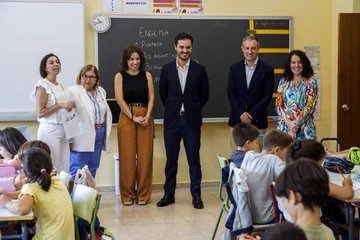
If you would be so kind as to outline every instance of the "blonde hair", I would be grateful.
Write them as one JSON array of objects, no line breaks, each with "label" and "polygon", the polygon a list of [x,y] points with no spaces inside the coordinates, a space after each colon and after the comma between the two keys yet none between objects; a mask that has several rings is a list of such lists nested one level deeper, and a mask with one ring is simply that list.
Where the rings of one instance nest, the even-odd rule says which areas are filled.
[{"label": "blonde hair", "polygon": [[94,71],[97,77],[97,80],[94,86],[95,87],[101,86],[100,85],[100,77],[99,72],[96,67],[97,66],[90,64],[88,64],[83,67],[82,68],[79,73],[76,79],[76,84],[79,85],[81,84],[81,79],[84,74],[89,71]]}]

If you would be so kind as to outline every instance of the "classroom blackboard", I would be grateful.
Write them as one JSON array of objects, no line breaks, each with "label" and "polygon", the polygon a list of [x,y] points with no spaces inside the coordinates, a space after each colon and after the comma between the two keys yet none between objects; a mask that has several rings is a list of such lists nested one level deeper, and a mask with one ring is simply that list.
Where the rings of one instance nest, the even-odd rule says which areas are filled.
[{"label": "classroom blackboard", "polygon": [[[153,75],[155,90],[155,104],[153,114],[155,119],[163,119],[163,108],[158,91],[158,86],[161,69],[163,65],[173,60],[177,56],[174,47],[174,36],[181,32],[186,32],[192,35],[194,39],[192,58],[206,67],[210,82],[210,93],[209,100],[203,111],[204,121],[213,122],[227,121],[230,111],[230,106],[228,101],[226,89],[229,71],[229,67],[234,63],[244,58],[240,47],[244,36],[254,35],[259,39],[261,47],[259,53],[259,58],[275,68],[275,75],[274,94],[281,77],[286,59],[291,47],[291,17],[238,17],[234,18],[206,17],[191,18],[187,17],[169,17],[165,18],[153,17],[142,18],[138,16],[131,17],[127,16],[117,16],[111,18],[111,27],[108,32],[101,34],[95,34],[95,57],[102,79],[101,84],[107,92],[107,98],[113,112],[115,123],[117,121],[120,110],[116,104],[114,90],[114,76],[119,71],[121,54],[125,46],[135,44],[144,50],[146,58],[146,69]],[[274,98],[268,109],[268,116],[275,116]]]}]

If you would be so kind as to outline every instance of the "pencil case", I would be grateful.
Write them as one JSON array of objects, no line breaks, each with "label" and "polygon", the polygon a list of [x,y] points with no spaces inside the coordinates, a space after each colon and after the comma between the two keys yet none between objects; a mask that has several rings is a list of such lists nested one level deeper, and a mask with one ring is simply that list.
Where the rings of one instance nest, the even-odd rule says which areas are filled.
[{"label": "pencil case", "polygon": [[337,167],[339,168],[341,172],[345,174],[349,174],[354,167],[356,165],[345,158],[331,157],[326,157],[324,161],[323,166],[326,170],[333,172],[338,173]]}]

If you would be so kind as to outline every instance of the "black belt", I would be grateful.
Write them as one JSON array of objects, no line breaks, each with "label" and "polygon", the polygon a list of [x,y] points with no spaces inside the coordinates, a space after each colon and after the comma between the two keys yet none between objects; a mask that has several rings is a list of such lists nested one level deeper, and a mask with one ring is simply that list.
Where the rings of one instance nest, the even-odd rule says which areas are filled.
[{"label": "black belt", "polygon": [[128,106],[142,107],[147,107],[147,105],[142,103],[129,103]]},{"label": "black belt", "polygon": [[180,111],[180,115],[186,115],[185,111]]}]

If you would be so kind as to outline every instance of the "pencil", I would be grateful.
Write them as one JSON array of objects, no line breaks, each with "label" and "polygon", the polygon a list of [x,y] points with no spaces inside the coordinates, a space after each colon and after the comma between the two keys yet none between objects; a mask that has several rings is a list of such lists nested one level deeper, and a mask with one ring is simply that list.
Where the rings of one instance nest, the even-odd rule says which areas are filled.
[{"label": "pencil", "polygon": [[345,177],[338,166],[336,166],[336,168],[343,178],[345,179]]}]

